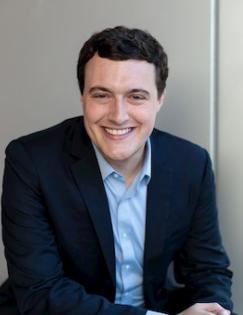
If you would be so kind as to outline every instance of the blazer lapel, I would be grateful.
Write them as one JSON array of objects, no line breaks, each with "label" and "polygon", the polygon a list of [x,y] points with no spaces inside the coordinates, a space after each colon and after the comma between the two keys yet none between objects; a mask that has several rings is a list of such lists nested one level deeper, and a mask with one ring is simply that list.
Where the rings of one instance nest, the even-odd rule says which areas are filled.
[{"label": "blazer lapel", "polygon": [[72,154],[78,158],[71,166],[72,173],[78,186],[83,198],[84,199],[95,229],[109,271],[114,285],[115,287],[115,255],[113,234],[111,221],[108,202],[106,194],[95,153],[91,143],[81,122],[80,123],[81,127],[76,128],[71,147]]},{"label": "blazer lapel", "polygon": [[161,260],[164,244],[166,233],[166,229],[168,222],[167,220],[169,215],[172,195],[172,184],[173,170],[166,165],[166,161],[168,157],[168,147],[167,143],[158,143],[156,138],[152,136],[151,141],[152,156],[151,163],[151,179],[148,187],[147,196],[146,228],[145,235],[144,264],[144,281],[150,282],[156,275],[158,268],[161,268]]}]

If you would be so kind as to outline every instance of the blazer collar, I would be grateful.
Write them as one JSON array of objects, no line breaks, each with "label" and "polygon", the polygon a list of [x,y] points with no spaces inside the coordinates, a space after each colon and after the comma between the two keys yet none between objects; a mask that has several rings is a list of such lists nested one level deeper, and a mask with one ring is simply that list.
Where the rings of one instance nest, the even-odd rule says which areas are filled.
[{"label": "blazer collar", "polygon": [[170,212],[172,191],[173,170],[168,166],[169,146],[167,139],[163,134],[158,137],[157,136],[158,131],[155,130],[151,137],[152,160],[151,179],[148,186],[147,197],[146,228],[145,235],[144,262],[144,281],[149,281],[156,277],[156,273],[161,267],[161,258],[163,254],[164,244],[168,222],[168,217]]},{"label": "blazer collar", "polygon": [[71,165],[71,171],[87,207],[101,247],[114,287],[115,287],[115,255],[113,234],[108,202],[103,182],[96,157],[92,144],[85,130],[82,118],[77,123],[73,130],[72,139],[68,145],[71,155],[75,157],[75,161]]}]

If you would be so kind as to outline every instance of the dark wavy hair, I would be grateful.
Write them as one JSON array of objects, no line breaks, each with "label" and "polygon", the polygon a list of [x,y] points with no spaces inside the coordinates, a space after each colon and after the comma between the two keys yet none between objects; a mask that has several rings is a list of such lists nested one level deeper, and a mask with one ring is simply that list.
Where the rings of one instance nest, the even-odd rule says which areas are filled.
[{"label": "dark wavy hair", "polygon": [[144,60],[155,65],[156,73],[156,77],[155,79],[159,98],[162,94],[166,85],[166,81],[168,76],[168,67],[167,56],[164,49],[156,39],[149,33],[139,29],[132,29],[122,26],[116,26],[118,27],[104,29],[103,31],[93,34],[85,43],[81,49],[79,55],[77,67],[77,77],[81,94],[83,94],[84,87],[85,65],[96,53],[101,57],[113,60],[127,60],[131,59],[138,60]]}]

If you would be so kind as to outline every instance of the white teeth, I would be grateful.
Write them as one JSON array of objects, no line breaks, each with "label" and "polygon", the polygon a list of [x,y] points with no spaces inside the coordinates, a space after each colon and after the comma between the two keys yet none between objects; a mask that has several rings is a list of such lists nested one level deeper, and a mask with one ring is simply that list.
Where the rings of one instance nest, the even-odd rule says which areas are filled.
[{"label": "white teeth", "polygon": [[113,129],[105,128],[106,132],[112,135],[123,135],[129,133],[131,130],[131,128],[119,129]]}]

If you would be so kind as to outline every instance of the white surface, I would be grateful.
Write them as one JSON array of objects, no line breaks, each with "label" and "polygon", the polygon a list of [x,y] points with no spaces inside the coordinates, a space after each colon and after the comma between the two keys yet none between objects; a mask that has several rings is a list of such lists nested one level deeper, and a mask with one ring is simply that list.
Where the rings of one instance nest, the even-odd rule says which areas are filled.
[{"label": "white surface", "polygon": [[219,64],[219,86],[218,147],[218,169],[217,173],[218,185],[218,196],[220,208],[220,216],[225,243],[232,261],[232,268],[235,274],[234,280],[233,293],[237,314],[243,314],[243,302],[242,298],[243,292],[243,274],[242,270],[243,260],[243,227],[242,229],[243,215],[242,182],[243,182],[243,126],[242,122],[243,116],[243,26],[243,0],[222,0],[220,3],[220,44],[219,49],[220,53]]}]

